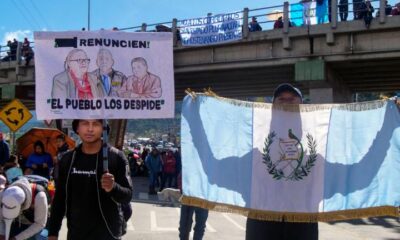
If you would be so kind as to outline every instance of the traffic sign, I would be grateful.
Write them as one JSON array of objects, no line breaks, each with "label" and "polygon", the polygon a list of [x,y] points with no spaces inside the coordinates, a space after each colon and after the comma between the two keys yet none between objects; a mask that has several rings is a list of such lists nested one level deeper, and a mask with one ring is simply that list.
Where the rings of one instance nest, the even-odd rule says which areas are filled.
[{"label": "traffic sign", "polygon": [[15,132],[16,131],[32,118],[32,114],[29,111],[18,99],[15,99],[11,102],[1,110],[0,115],[0,119],[9,127],[11,131]]}]

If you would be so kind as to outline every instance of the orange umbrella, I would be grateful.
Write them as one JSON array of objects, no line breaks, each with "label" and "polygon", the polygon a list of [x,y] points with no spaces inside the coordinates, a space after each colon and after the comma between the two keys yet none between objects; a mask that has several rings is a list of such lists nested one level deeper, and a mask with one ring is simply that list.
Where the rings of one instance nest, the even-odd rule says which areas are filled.
[{"label": "orange umbrella", "polygon": [[58,129],[48,128],[32,128],[27,132],[17,139],[16,143],[18,152],[20,154],[25,158],[34,152],[34,143],[38,140],[42,141],[45,147],[45,151],[54,157],[57,153],[56,137],[61,134],[64,134],[65,136],[66,143],[68,144],[70,149],[75,147],[75,141],[65,134]]}]

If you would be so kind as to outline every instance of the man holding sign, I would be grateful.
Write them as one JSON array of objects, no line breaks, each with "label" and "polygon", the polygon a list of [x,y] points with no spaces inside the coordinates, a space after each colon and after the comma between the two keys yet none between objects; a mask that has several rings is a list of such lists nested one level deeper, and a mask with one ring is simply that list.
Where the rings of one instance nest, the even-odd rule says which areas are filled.
[{"label": "man holding sign", "polygon": [[53,202],[49,224],[49,239],[52,240],[58,239],[58,233],[61,227],[62,219],[66,214],[68,225],[68,234],[67,239],[88,239],[105,240],[120,239],[124,232],[125,224],[121,206],[130,202],[132,195],[132,185],[130,175],[129,164],[123,152],[113,147],[108,147],[108,172],[103,172],[103,156],[102,149],[103,143],[101,139],[103,128],[102,120],[84,120],[74,120],[72,124],[73,130],[78,134],[82,141],[82,144],[72,151],[65,154],[61,159],[59,173],[59,179],[57,183],[55,197]]}]

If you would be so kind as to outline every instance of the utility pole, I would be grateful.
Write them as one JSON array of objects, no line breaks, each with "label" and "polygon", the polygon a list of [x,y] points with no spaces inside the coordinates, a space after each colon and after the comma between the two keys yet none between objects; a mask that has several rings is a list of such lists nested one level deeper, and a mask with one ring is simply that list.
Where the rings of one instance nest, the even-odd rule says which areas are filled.
[{"label": "utility pole", "polygon": [[88,0],[88,25],[87,28],[89,32],[90,30],[90,0]]}]

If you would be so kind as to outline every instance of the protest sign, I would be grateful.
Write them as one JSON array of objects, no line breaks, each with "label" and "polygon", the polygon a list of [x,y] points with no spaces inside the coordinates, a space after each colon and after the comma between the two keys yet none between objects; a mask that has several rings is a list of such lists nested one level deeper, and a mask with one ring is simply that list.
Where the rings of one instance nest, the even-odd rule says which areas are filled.
[{"label": "protest sign", "polygon": [[124,119],[153,118],[169,118],[174,116],[174,85],[173,64],[172,33],[132,33],[102,30],[94,32],[81,31],[77,32],[35,32],[36,109],[38,119]]}]

